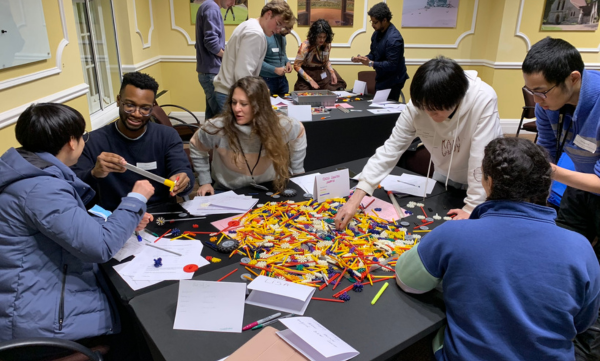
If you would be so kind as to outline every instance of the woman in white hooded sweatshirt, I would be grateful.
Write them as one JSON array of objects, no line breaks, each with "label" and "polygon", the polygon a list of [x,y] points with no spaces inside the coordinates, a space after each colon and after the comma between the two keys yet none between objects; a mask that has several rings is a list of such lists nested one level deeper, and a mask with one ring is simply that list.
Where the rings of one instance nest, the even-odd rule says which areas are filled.
[{"label": "woman in white hooded sweatshirt", "polygon": [[384,178],[389,174],[415,137],[419,137],[431,155],[431,162],[435,167],[434,179],[458,188],[468,189],[463,208],[450,210],[447,215],[455,215],[454,220],[469,218],[471,212],[476,206],[485,201],[485,192],[480,183],[475,180],[473,173],[476,168],[481,167],[485,146],[492,140],[502,136],[495,91],[478,77],[476,71],[465,71],[453,60],[440,56],[423,64],[416,72],[410,87],[411,100],[398,119],[390,137],[376,152],[370,159],[362,171],[355,193],[338,213],[335,219],[337,229],[344,229],[356,211],[363,197],[373,192]]}]

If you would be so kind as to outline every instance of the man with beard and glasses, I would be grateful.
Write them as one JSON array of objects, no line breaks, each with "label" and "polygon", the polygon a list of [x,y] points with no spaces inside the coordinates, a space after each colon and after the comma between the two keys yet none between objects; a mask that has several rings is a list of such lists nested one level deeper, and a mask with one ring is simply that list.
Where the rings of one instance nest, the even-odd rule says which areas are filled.
[{"label": "man with beard and glasses", "polygon": [[[172,192],[164,185],[151,181],[156,190],[154,194],[148,201],[148,205],[170,202],[176,202],[174,195],[185,196],[192,190],[194,178],[190,163],[184,151],[182,141],[177,132],[172,128],[151,122],[151,115],[158,87],[157,81],[146,74],[135,72],[124,75],[117,101],[119,112],[119,119],[113,123],[91,132],[85,148],[76,165],[72,167],[77,176],[92,187],[97,193],[97,204],[108,210],[116,209],[122,197],[126,196],[136,182],[146,178],[123,167],[128,163],[160,176],[177,182]],[[152,216],[148,215],[144,219],[149,222]]]}]

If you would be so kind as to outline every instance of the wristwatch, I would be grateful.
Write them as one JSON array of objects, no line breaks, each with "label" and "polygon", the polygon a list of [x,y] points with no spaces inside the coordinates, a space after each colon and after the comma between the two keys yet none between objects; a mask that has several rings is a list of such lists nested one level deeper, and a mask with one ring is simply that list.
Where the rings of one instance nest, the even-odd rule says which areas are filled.
[{"label": "wristwatch", "polygon": [[369,61],[368,66],[372,68],[373,66],[373,61]]}]

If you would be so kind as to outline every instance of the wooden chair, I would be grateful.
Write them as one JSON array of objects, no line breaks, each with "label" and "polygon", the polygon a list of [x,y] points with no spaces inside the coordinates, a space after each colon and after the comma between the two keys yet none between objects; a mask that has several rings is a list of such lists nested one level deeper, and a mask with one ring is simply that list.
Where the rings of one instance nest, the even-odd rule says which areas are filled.
[{"label": "wooden chair", "polygon": [[522,114],[516,134],[516,137],[518,137],[521,130],[523,130],[536,133],[534,142],[536,142],[538,137],[538,133],[537,128],[536,121],[531,121],[523,124],[524,119],[535,119],[535,105],[534,96],[530,94],[524,89],[522,89],[525,105],[522,109]]}]

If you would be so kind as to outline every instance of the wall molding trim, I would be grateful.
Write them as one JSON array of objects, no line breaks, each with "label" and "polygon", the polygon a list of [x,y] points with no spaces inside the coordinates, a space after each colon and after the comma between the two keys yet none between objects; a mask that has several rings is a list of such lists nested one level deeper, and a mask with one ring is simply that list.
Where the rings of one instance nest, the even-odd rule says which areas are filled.
[{"label": "wall molding trim", "polygon": [[56,53],[56,66],[52,68],[21,76],[5,80],[0,82],[0,90],[7,89],[19,85],[61,73],[62,71],[62,57],[64,49],[69,43],[69,39],[65,14],[64,4],[62,0],[57,0],[59,8],[60,15],[63,32],[63,38],[59,43]]},{"label": "wall molding trim", "polygon": [[[122,72],[128,72],[139,71],[156,64],[161,63],[196,63],[196,57],[192,55],[172,55],[170,56],[157,56],[136,64],[130,65],[122,65]],[[494,62],[490,60],[482,59],[453,59],[462,66],[484,66],[495,69],[521,69],[522,62]],[[363,66],[360,64],[351,62],[350,58],[330,58],[332,65],[344,65]],[[431,59],[409,59],[405,59],[406,65],[415,66],[420,66]],[[600,70],[600,63],[586,63],[584,68],[591,70]],[[289,61],[293,64],[293,59]]]},{"label": "wall molding trim", "polygon": [[136,0],[133,0],[134,14],[135,31],[140,37],[142,44],[143,49],[149,48],[151,45],[151,41],[152,33],[154,28],[153,13],[152,4],[152,0],[148,0],[149,5],[150,17],[151,26],[148,32],[148,42],[146,43],[145,44],[143,36],[142,34],[138,27],[137,13],[136,4]]},{"label": "wall molding trim", "polygon": [[187,32],[182,28],[176,25],[175,19],[174,8],[174,0],[170,0],[170,5],[171,25],[171,29],[174,30],[181,32],[185,37],[187,39],[188,45],[195,45],[195,41],[192,40]]},{"label": "wall molding trim", "polygon": [[87,94],[89,89],[89,85],[83,83],[45,97],[27,103],[4,112],[0,113],[0,129],[10,125],[16,122],[19,116],[27,107],[33,103],[63,103]]},{"label": "wall molding trim", "polygon": [[461,34],[457,39],[454,44],[405,44],[405,48],[433,49],[457,49],[460,43],[466,36],[474,34],[476,25],[476,21],[478,10],[478,6],[479,0],[475,0],[472,19],[471,28],[467,31]]}]

